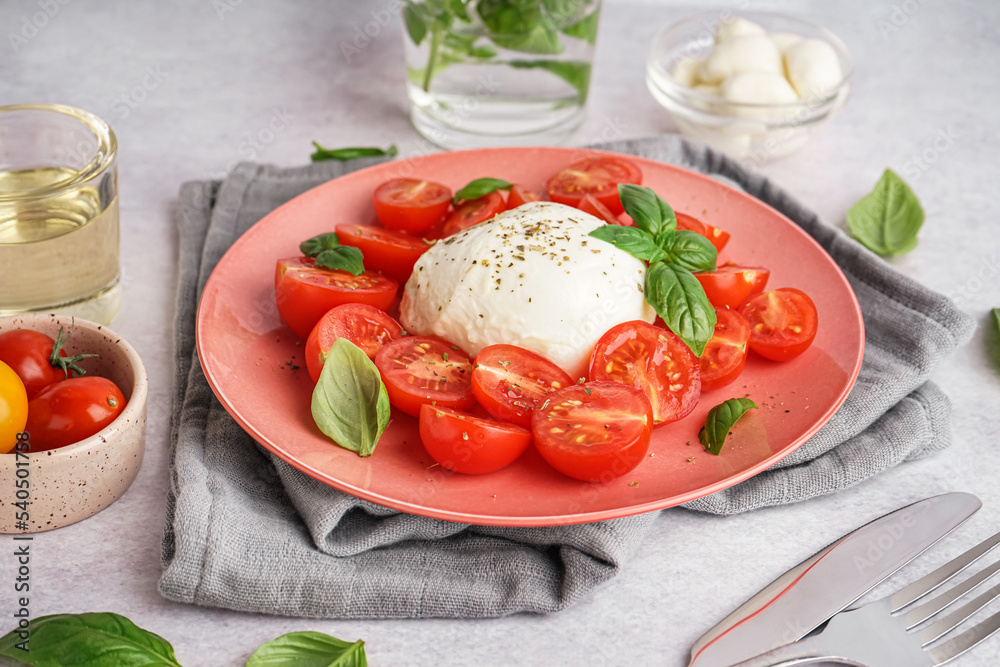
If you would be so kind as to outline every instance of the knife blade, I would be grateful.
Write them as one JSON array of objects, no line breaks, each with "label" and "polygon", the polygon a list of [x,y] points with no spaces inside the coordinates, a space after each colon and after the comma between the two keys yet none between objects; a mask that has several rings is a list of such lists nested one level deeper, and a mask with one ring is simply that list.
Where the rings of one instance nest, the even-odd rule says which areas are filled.
[{"label": "knife blade", "polygon": [[689,667],[726,667],[800,639],[859,598],[960,525],[982,507],[981,501],[972,494],[957,492],[932,497],[912,504],[885,515],[849,533],[782,575],[742,605],[699,639],[692,648]]}]

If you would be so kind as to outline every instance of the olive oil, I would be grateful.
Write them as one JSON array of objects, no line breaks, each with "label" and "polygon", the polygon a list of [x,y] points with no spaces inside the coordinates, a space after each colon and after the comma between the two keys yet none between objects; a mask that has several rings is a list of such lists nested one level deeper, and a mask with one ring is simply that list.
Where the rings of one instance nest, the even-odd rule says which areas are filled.
[{"label": "olive oil", "polygon": [[67,313],[108,324],[117,312],[121,297],[119,249],[119,211],[114,170],[106,173],[97,181],[84,184],[73,183],[79,171],[58,166],[0,172],[0,316],[32,311]]}]

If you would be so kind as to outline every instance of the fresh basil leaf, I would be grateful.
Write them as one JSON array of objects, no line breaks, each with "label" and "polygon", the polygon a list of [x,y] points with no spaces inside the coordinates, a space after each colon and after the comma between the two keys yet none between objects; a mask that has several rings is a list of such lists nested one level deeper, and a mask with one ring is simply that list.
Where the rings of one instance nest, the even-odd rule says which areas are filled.
[{"label": "fresh basil leaf", "polygon": [[698,436],[700,441],[707,451],[714,455],[719,455],[731,429],[740,418],[751,409],[757,409],[755,402],[747,398],[732,398],[710,409],[706,417],[705,425],[700,431]]},{"label": "fresh basil leaf", "polygon": [[718,256],[715,246],[706,238],[694,232],[685,230],[676,230],[672,236],[672,241],[665,261],[693,272],[715,270]]},{"label": "fresh basil leaf", "polygon": [[364,457],[372,454],[389,421],[390,409],[387,391],[376,366],[358,346],[344,338],[337,338],[331,347],[312,396],[311,413],[319,429],[337,444]]},{"label": "fresh basil leaf", "polygon": [[873,191],[849,209],[846,216],[850,233],[867,248],[880,255],[902,255],[916,247],[918,233],[924,221],[924,212],[919,201],[908,185],[892,170],[886,169]]},{"label": "fresh basil leaf", "polygon": [[561,25],[576,17],[582,7],[586,4],[587,0],[543,0],[543,5],[548,15],[557,25]]},{"label": "fresh basil leaf", "polygon": [[468,23],[472,20],[468,12],[467,6],[472,0],[448,0],[447,5],[450,11],[459,19],[464,22]]},{"label": "fresh basil leaf", "polygon": [[475,35],[465,35],[454,33],[449,33],[444,36],[443,44],[448,47],[464,53],[469,51],[472,47],[477,38]]},{"label": "fresh basil leaf", "polygon": [[655,237],[667,230],[676,230],[676,217],[672,208],[658,195],[651,188],[630,184],[618,184],[618,191],[620,200],[625,210],[639,228]]},{"label": "fresh basil leaf", "polygon": [[414,45],[419,45],[427,35],[428,29],[419,9],[410,2],[407,2],[403,10],[403,18],[405,27],[410,38]]},{"label": "fresh basil leaf", "polygon": [[316,256],[315,261],[315,265],[333,270],[339,270],[346,271],[356,276],[360,275],[364,272],[363,255],[361,250],[355,247],[349,246],[337,246],[337,247],[325,249]]},{"label": "fresh basil leaf", "polygon": [[335,149],[327,149],[323,147],[317,142],[312,142],[316,149],[311,156],[311,161],[316,162],[330,160],[344,161],[364,157],[395,157],[398,153],[398,148],[394,145],[390,145],[387,149],[383,149],[375,147],[354,147]]},{"label": "fresh basil leaf", "polygon": [[496,49],[487,44],[484,44],[471,47],[468,52],[471,57],[485,59],[496,57],[498,53]]},{"label": "fresh basil leaf", "polygon": [[363,641],[359,640],[353,643],[347,642],[319,632],[302,631],[289,633],[261,645],[248,660],[245,667],[368,667]]},{"label": "fresh basil leaf", "polygon": [[654,242],[650,235],[637,228],[618,225],[609,224],[596,228],[588,235],[612,244],[639,259],[651,262],[657,262],[663,260],[668,254]]},{"label": "fresh basil leaf", "polygon": [[[25,645],[15,629],[0,639],[0,655],[13,658],[25,664],[43,667],[59,667],[63,665],[86,665],[90,667],[118,667],[122,665],[169,667],[179,667],[171,644],[160,636],[139,627],[123,616],[108,612],[94,612],[78,614],[56,614],[31,619],[29,639]],[[22,650],[18,645],[25,646],[28,650]]]},{"label": "fresh basil leaf", "polygon": [[477,11],[484,24],[491,33],[491,37],[499,35],[513,35],[522,36],[528,34],[540,24],[542,19],[541,0],[479,0],[477,7]]},{"label": "fresh basil leaf", "polygon": [[535,61],[521,60],[514,60],[507,63],[512,67],[520,69],[544,69],[563,79],[577,90],[580,103],[585,102],[588,95],[591,71],[591,63],[572,61],[551,61],[539,60]]},{"label": "fresh basil leaf", "polygon": [[[545,22],[540,22],[527,33],[508,35],[491,35],[492,41],[502,48],[515,51],[539,55],[557,55],[563,52],[563,46],[557,31]],[[550,63],[555,66],[561,63]],[[589,77],[589,65],[588,67],[588,79]]]},{"label": "fresh basil leaf", "polygon": [[563,29],[562,32],[569,36],[577,38],[590,44],[595,46],[597,37],[600,9],[596,9],[592,13],[582,20]]},{"label": "fresh basil leaf", "polygon": [[508,190],[514,185],[506,180],[486,177],[473,180],[457,192],[454,196],[453,202],[457,204],[458,202],[476,199],[498,190]]},{"label": "fresh basil leaf", "polygon": [[315,257],[325,250],[338,247],[340,246],[339,237],[335,232],[329,232],[314,237],[300,243],[299,248],[303,255],[307,257]]},{"label": "fresh basil leaf", "polygon": [[667,325],[696,355],[700,357],[714,332],[716,317],[715,309],[708,300],[700,283],[688,269],[660,262],[650,265],[646,271],[645,282],[645,298]]}]

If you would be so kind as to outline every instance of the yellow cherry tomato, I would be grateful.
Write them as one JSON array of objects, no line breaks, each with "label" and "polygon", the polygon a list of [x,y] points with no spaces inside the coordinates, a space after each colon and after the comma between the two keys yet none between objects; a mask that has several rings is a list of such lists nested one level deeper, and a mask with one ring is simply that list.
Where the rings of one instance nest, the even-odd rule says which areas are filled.
[{"label": "yellow cherry tomato", "polygon": [[0,453],[6,453],[12,450],[17,442],[17,434],[23,431],[27,420],[28,404],[26,390],[19,376],[5,362],[0,362]]}]

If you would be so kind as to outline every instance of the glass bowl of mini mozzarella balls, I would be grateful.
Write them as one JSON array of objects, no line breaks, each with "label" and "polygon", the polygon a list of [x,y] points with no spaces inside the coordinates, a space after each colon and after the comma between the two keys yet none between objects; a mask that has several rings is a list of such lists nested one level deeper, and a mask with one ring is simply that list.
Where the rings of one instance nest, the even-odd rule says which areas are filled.
[{"label": "glass bowl of mini mozzarella balls", "polygon": [[647,86],[655,98],[669,113],[680,133],[753,165],[789,155],[800,147],[843,107],[848,97],[854,65],[844,42],[827,30],[792,16],[760,12],[744,12],[737,15],[728,10],[700,14],[667,27],[654,38],[647,61]]}]

